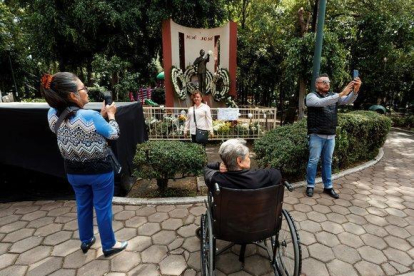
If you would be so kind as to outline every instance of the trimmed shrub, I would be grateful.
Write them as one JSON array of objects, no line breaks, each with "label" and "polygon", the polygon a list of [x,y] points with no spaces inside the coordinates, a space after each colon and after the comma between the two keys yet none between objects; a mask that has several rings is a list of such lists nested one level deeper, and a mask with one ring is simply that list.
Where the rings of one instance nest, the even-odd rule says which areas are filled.
[{"label": "trimmed shrub", "polygon": [[267,132],[263,137],[254,142],[254,150],[259,167],[266,167],[268,166],[280,169],[283,173],[285,177],[293,177],[298,178],[305,174],[308,155],[308,145],[306,124],[306,120],[302,120],[291,125],[283,126]]},{"label": "trimmed shrub", "polygon": [[175,179],[179,174],[182,177],[200,175],[207,162],[207,156],[203,147],[200,145],[193,143],[188,143],[177,141],[149,141],[142,144],[138,144],[135,156],[134,157],[134,163],[137,167],[134,173],[135,176],[147,179],[157,179],[157,184],[161,191],[166,189],[169,179]]},{"label": "trimmed shrub", "polygon": [[[372,159],[378,154],[378,150],[383,146],[391,126],[391,120],[385,116],[371,111],[356,111],[338,115],[338,119],[339,123],[336,132],[336,143],[333,161],[333,170],[343,169],[355,163]],[[270,166],[281,169],[285,177],[294,180],[303,179],[306,174],[306,168],[309,154],[307,133],[306,120],[302,120],[296,124],[280,127],[268,132],[265,136],[255,141],[254,146],[257,161],[259,166],[264,167]]]},{"label": "trimmed shrub", "polygon": [[372,159],[377,155],[379,150],[385,142],[386,138],[391,126],[391,120],[385,116],[373,111],[357,111],[339,115],[339,125],[336,132],[336,144],[333,162],[333,169],[340,169],[345,168],[355,163]]},{"label": "trimmed shrub", "polygon": [[407,128],[409,129],[414,127],[414,115],[406,116],[394,115],[390,116],[390,117],[392,121],[392,126],[395,127]]}]

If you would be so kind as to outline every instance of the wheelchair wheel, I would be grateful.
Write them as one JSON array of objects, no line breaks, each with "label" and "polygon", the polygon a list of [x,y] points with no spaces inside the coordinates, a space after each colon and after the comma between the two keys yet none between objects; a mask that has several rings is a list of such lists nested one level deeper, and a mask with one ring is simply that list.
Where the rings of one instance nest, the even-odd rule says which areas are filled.
[{"label": "wheelchair wheel", "polygon": [[276,258],[276,268],[281,276],[299,276],[301,272],[301,264],[302,266],[300,241],[298,233],[294,222],[289,212],[283,209],[282,212],[282,221],[281,228],[279,232],[276,244],[272,239],[272,244],[277,246],[275,260]]},{"label": "wheelchair wheel", "polygon": [[202,276],[214,276],[214,264],[215,252],[214,247],[215,249],[213,234],[212,223],[210,214],[207,210],[207,213],[201,216],[201,272]]}]

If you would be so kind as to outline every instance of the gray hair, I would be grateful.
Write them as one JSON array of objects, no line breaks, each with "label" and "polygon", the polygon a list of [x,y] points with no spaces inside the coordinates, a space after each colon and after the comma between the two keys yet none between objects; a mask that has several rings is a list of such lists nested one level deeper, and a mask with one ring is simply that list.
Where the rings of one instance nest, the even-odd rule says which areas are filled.
[{"label": "gray hair", "polygon": [[239,169],[237,161],[237,157],[240,157],[242,161],[248,153],[249,155],[249,150],[247,146],[245,145],[246,141],[242,139],[229,139],[220,146],[219,150],[219,154],[228,171],[234,171],[238,169]]}]

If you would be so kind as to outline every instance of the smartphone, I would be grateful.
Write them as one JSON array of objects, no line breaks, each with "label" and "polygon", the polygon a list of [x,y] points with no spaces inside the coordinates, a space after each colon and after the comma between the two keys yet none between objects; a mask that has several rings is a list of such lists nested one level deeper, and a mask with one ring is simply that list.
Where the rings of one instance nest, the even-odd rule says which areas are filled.
[{"label": "smartphone", "polygon": [[353,70],[353,79],[357,78],[358,76],[359,78],[359,71],[357,70]]},{"label": "smartphone", "polygon": [[112,92],[110,91],[106,91],[104,92],[103,92],[105,103],[105,105],[111,105],[113,101],[112,98]]}]

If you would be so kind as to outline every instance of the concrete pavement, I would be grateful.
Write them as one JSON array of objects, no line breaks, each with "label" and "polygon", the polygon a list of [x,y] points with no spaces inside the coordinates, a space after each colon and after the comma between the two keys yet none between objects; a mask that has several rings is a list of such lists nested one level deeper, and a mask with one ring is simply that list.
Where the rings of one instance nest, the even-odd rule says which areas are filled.
[{"label": "concrete pavement", "polygon": [[[117,240],[129,240],[128,250],[109,258],[103,257],[96,226],[97,242],[86,255],[81,253],[77,230],[75,201],[37,201],[0,204],[0,276],[41,275],[64,276],[86,275],[129,276],[175,275],[192,276],[200,274],[200,243],[195,234],[201,215],[206,210],[201,203],[166,205],[137,205],[117,204],[113,206],[115,227]],[[303,265],[302,271],[309,276],[338,275],[412,275],[414,270],[414,170],[414,134],[398,131],[392,131],[384,147],[384,158],[374,166],[336,180],[334,184],[340,194],[340,199],[334,200],[322,193],[321,184],[316,187],[314,198],[305,197],[303,188],[292,193],[286,192],[284,207],[290,211],[298,227],[302,245]],[[246,251],[246,262],[243,270],[238,260],[236,248],[221,255],[217,260],[217,275],[245,276],[254,275],[272,275],[270,264],[263,256],[263,252],[250,244]],[[218,248],[225,244],[219,241]]]}]

